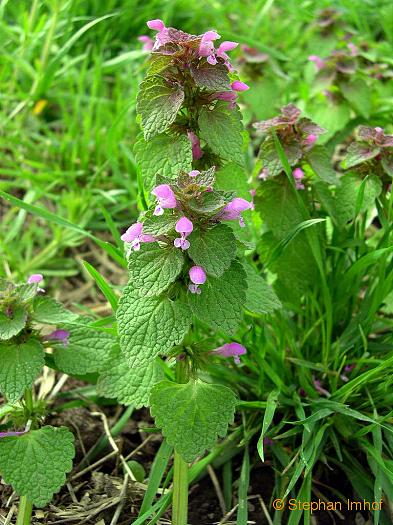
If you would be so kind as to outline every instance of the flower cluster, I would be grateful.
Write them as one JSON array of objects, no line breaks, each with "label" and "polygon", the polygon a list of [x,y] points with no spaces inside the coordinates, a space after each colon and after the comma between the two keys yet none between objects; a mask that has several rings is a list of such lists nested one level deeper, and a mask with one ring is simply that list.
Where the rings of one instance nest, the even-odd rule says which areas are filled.
[{"label": "flower cluster", "polygon": [[374,127],[360,126],[357,131],[357,140],[349,145],[344,159],[342,165],[344,169],[355,169],[361,173],[367,174],[370,173],[376,175],[390,183],[393,176],[393,135],[387,135],[381,127]]},{"label": "flower cluster", "polygon": [[[34,337],[38,336],[43,343],[58,342],[65,346],[68,344],[69,331],[62,329],[57,329],[46,335],[39,335],[34,328],[35,312],[37,305],[42,304],[46,301],[53,306],[55,302],[49,298],[41,297],[46,292],[40,285],[44,279],[42,274],[37,273],[30,275],[24,284],[16,285],[7,281],[0,281],[0,342],[7,344],[12,344],[14,340],[18,340],[23,341],[31,335]],[[55,324],[49,322],[46,324]]]},{"label": "flower cluster", "polygon": [[292,104],[289,104],[281,109],[281,114],[268,120],[255,123],[254,126],[257,131],[263,134],[264,138],[259,152],[258,177],[261,180],[266,180],[271,177],[279,175],[283,170],[280,160],[276,151],[273,134],[275,134],[279,140],[283,148],[289,163],[293,169],[293,175],[297,189],[305,189],[303,182],[305,175],[300,166],[301,162],[306,160],[315,146],[318,138],[325,130],[317,125],[309,119],[301,116],[301,110]]},{"label": "flower cluster", "polygon": [[358,48],[351,42],[347,44],[348,50],[342,49],[332,51],[328,57],[322,58],[316,55],[311,55],[308,57],[310,61],[314,63],[318,72],[317,79],[322,80],[326,83],[333,84],[352,75],[356,72],[358,66],[356,57],[358,53]]},{"label": "flower cluster", "polygon": [[[144,43],[143,49],[151,50],[156,57],[163,56],[168,60],[168,67],[172,66],[171,76],[167,79],[171,82],[193,85],[203,90],[203,94],[191,93],[192,104],[209,104],[215,100],[222,100],[228,102],[230,110],[234,108],[237,98],[237,94],[248,89],[247,84],[238,80],[228,81],[222,69],[223,66],[231,73],[235,72],[228,53],[238,46],[238,42],[228,41],[223,41],[216,48],[216,41],[222,37],[214,30],[208,31],[201,35],[192,35],[176,29],[166,27],[162,20],[156,19],[147,22],[149,29],[157,31],[155,41],[145,34],[138,38]],[[191,130],[189,137],[192,143],[196,159],[202,156],[197,136]],[[213,65],[213,69],[208,68]]]},{"label": "flower cluster", "polygon": [[[224,221],[238,221],[241,227],[245,226],[242,214],[253,207],[252,202],[235,196],[232,192],[226,192],[214,189],[215,175],[212,168],[205,171],[193,170],[188,173],[182,172],[176,180],[167,180],[157,176],[157,184],[151,192],[155,202],[142,216],[138,222],[130,226],[121,238],[126,244],[128,257],[131,252],[140,250],[142,243],[158,242],[161,247],[171,247],[187,252],[191,245],[190,236],[195,230],[206,231]],[[193,264],[190,260],[188,274],[189,279],[188,290],[194,294],[201,294],[200,286],[206,283],[207,273],[202,266]]]}]

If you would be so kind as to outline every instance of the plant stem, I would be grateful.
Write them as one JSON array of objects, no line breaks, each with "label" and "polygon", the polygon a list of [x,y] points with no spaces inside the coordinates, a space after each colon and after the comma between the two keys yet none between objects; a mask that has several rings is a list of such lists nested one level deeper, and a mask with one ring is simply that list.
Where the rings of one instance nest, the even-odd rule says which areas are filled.
[{"label": "plant stem", "polygon": [[33,505],[31,501],[25,496],[20,497],[20,501],[17,520],[16,525],[30,525],[30,521],[32,512]]},{"label": "plant stem", "polygon": [[[31,518],[33,506],[32,502],[25,496],[21,496],[20,501],[17,520],[16,525],[30,525]],[[34,408],[33,399],[33,393],[31,389],[26,389],[25,392],[24,397],[26,408],[29,414],[30,418]]]},{"label": "plant stem", "polygon": [[[179,454],[175,450],[174,457],[174,473],[173,492],[172,515],[172,525],[187,525],[188,505],[188,465]],[[188,381],[188,364],[186,360],[184,361],[178,361],[176,368],[176,379],[178,383],[184,383]]]}]

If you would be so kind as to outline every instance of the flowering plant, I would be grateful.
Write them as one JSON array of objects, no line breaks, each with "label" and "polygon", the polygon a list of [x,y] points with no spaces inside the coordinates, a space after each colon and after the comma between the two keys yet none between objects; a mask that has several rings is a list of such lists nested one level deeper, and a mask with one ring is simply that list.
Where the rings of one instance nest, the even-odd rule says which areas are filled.
[{"label": "flowering plant", "polygon": [[[1,416],[0,433],[0,471],[6,483],[10,484],[21,497],[20,518],[29,521],[33,505],[41,507],[48,503],[65,482],[66,474],[71,471],[74,454],[73,435],[66,427],[57,428],[44,424],[47,409],[44,402],[37,399],[34,392],[34,383],[45,365],[64,372],[82,376],[90,372],[97,372],[108,360],[108,356],[115,340],[111,334],[97,332],[88,320],[70,311],[57,301],[47,296],[42,286],[43,276],[39,274],[32,274],[25,283],[16,285],[4,280],[0,280],[0,391],[6,402],[0,409]],[[41,480],[38,484],[37,477]]]},{"label": "flowering plant", "polygon": [[[166,27],[161,20],[148,21],[148,27],[157,31],[147,74],[140,87],[137,108],[144,133],[135,146],[136,156],[141,168],[145,190],[145,202],[151,202],[141,214],[139,220],[123,234],[130,278],[119,303],[117,319],[121,352],[119,359],[132,370],[133,404],[149,406],[168,443],[175,446],[175,465],[173,523],[185,524],[187,465],[214,445],[218,436],[224,436],[233,419],[237,400],[232,390],[220,384],[211,384],[201,380],[197,374],[210,360],[222,357],[234,357],[236,364],[247,350],[238,342],[228,342],[215,349],[207,339],[201,341],[198,335],[204,326],[208,337],[215,331],[232,336],[241,322],[244,309],[259,312],[264,296],[269,298],[268,310],[280,306],[273,293],[244,259],[244,244],[237,239],[237,230],[230,226],[235,221],[245,228],[243,215],[253,208],[253,202],[237,195],[236,187],[223,189],[216,183],[222,167],[243,164],[243,136],[240,115],[236,102],[237,93],[248,87],[235,77],[227,52],[236,47],[235,42],[222,42],[217,48],[214,43],[221,37],[213,30],[198,36],[190,35],[176,29]],[[176,378],[164,379],[158,356],[176,358]]]}]

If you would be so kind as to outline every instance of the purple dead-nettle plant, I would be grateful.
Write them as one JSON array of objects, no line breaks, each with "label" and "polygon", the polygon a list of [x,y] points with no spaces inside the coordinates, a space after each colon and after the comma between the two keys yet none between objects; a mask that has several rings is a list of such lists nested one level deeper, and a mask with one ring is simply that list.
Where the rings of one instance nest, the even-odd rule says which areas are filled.
[{"label": "purple dead-nettle plant", "polygon": [[354,171],[363,177],[367,175],[377,176],[384,183],[385,189],[390,186],[393,175],[393,135],[385,134],[384,130],[380,127],[372,127],[360,126],[357,131],[356,136],[356,140],[349,145],[344,159],[342,165],[343,169]]},{"label": "purple dead-nettle plant", "polygon": [[[110,333],[103,333],[90,324],[91,320],[73,313],[40,288],[44,278],[43,274],[35,273],[27,278],[25,282],[16,285],[0,278],[0,392],[5,404],[5,411],[0,405],[0,472],[5,483],[10,484],[21,499],[19,509],[18,523],[29,523],[33,506],[41,507],[46,505],[65,482],[67,473],[71,471],[74,449],[72,433],[65,427],[55,428],[44,423],[47,412],[46,402],[35,395],[35,384],[45,365],[69,375],[82,376],[91,373],[100,375],[116,346],[116,337]],[[37,484],[37,477],[43,482]],[[31,476],[32,468],[36,476]]]},{"label": "purple dead-nettle plant", "polygon": [[[224,40],[213,28],[201,35],[192,35],[166,25],[161,19],[148,21],[148,27],[157,32],[145,78],[141,84],[137,99],[137,112],[143,130],[135,145],[135,156],[141,172],[144,188],[139,202],[147,203],[137,220],[121,237],[124,242],[130,277],[119,303],[117,318],[120,345],[119,366],[130,377],[128,403],[149,406],[166,439],[175,446],[175,466],[173,524],[184,525],[184,499],[180,504],[177,490],[186,495],[187,474],[183,467],[214,446],[217,436],[224,436],[234,416],[236,397],[232,390],[222,385],[207,383],[198,376],[213,361],[222,366],[223,357],[235,359],[238,364],[246,348],[230,341],[242,321],[244,310],[259,314],[258,293],[273,293],[244,257],[247,234],[246,226],[253,209],[253,196],[248,194],[244,158],[246,142],[237,100],[250,87],[238,78],[230,61],[229,53],[237,48],[237,43]],[[164,380],[159,362],[164,357],[176,370],[176,381]],[[235,172],[240,180],[229,183],[225,174]],[[219,331],[221,347],[215,349],[214,337]],[[99,381],[98,390],[105,394],[104,383]],[[216,406],[220,406],[219,414],[212,418]],[[124,400],[124,389],[118,387]]]},{"label": "purple dead-nettle plant", "polygon": [[[282,161],[283,154],[290,167],[296,189],[303,190],[307,188],[306,183],[308,179],[317,177],[330,184],[336,183],[336,175],[332,167],[330,158],[324,147],[318,144],[318,137],[326,131],[306,117],[301,117],[301,110],[292,104],[290,104],[282,108],[279,116],[254,124],[255,130],[263,136],[255,169],[256,176],[261,182],[280,176],[284,177],[285,167]],[[281,153],[278,149],[283,148]]]}]

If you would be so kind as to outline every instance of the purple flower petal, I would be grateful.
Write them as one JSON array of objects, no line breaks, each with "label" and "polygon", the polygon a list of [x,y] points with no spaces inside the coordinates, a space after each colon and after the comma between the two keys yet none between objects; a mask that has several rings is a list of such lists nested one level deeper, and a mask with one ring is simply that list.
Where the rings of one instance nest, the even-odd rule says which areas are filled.
[{"label": "purple flower petal", "polygon": [[175,229],[178,233],[186,234],[186,235],[190,234],[193,230],[193,224],[189,219],[184,216],[178,220],[176,224]]},{"label": "purple flower petal", "polygon": [[239,92],[241,92],[245,91],[249,89],[249,86],[243,82],[236,80],[231,85],[232,90]]},{"label": "purple flower petal", "polygon": [[190,268],[189,273],[190,280],[195,284],[198,285],[203,284],[205,283],[207,278],[206,275],[204,268],[200,266],[194,266]]},{"label": "purple flower petal", "polygon": [[215,31],[213,30],[209,30],[203,34],[201,41],[204,42],[213,41],[218,39],[221,38],[219,34]]},{"label": "purple flower petal", "polygon": [[239,45],[237,42],[229,41],[223,41],[217,50],[217,54],[220,56],[221,53],[230,51],[234,49]]},{"label": "purple flower petal", "polygon": [[42,281],[43,279],[43,275],[41,274],[33,274],[28,278],[27,283],[29,284],[38,283]]},{"label": "purple flower petal", "polygon": [[[160,207],[164,209],[171,209],[176,208],[177,204],[176,198],[174,192],[168,184],[163,184],[154,188],[151,193],[156,196],[158,202]],[[156,215],[159,214],[161,215],[161,213],[155,213]]]},{"label": "purple flower petal", "polygon": [[157,31],[161,31],[165,29],[165,25],[163,21],[160,19],[155,19],[147,21],[147,25],[149,29],[155,30]]},{"label": "purple flower petal", "polygon": [[125,233],[121,236],[121,240],[125,242],[130,243],[134,240],[139,237],[142,232],[143,227],[143,223],[137,222],[129,227]]},{"label": "purple flower petal", "polygon": [[64,346],[67,346],[69,342],[68,339],[70,335],[70,332],[66,330],[60,329],[58,329],[45,336],[45,340],[57,340],[63,343]]},{"label": "purple flower petal", "polygon": [[230,343],[222,345],[224,346],[219,347],[212,351],[212,353],[220,355],[223,357],[233,357],[237,365],[240,361],[239,356],[246,354],[247,351],[245,347],[238,343],[234,342]]},{"label": "purple flower petal", "polygon": [[203,151],[200,146],[200,142],[198,137],[197,136],[194,132],[190,131],[189,133],[188,131],[188,137],[191,143],[192,149],[192,155],[194,160],[199,160],[203,155]]}]

